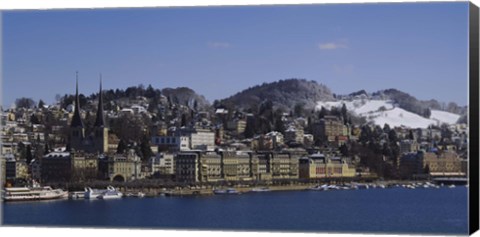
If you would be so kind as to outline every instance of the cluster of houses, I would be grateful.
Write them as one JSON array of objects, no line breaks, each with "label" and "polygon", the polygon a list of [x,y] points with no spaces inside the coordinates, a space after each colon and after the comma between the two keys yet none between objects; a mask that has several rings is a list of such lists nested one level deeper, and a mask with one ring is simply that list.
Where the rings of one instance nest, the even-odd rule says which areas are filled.
[{"label": "cluster of houses", "polygon": [[[342,156],[339,150],[342,145],[359,139],[362,131],[359,127],[346,123],[340,117],[327,115],[309,124],[307,119],[289,117],[286,113],[283,119],[287,125],[284,132],[273,131],[244,140],[237,135],[245,132],[247,121],[252,118],[252,114],[245,114],[224,122],[226,126],[213,126],[207,112],[196,112],[195,116],[196,120],[186,126],[171,126],[162,121],[158,121],[149,128],[151,135],[149,145],[153,155],[150,159],[141,159],[135,150],[128,148],[123,152],[117,153],[119,140],[108,128],[105,117],[118,116],[124,113],[141,116],[148,113],[146,101],[140,99],[130,106],[123,109],[116,108],[116,113],[104,110],[101,85],[94,122],[89,128],[84,122],[86,116],[79,106],[78,85],[74,105],[64,110],[54,106],[46,108],[28,109],[14,109],[2,112],[2,121],[0,157],[2,181],[35,179],[44,182],[64,182],[97,180],[128,181],[149,178],[163,178],[182,183],[234,181],[262,181],[353,177],[370,175],[368,168],[360,166],[358,158],[354,153],[348,157]],[[466,125],[456,124],[447,128],[411,129],[400,127],[393,128],[398,133],[400,154],[396,163],[404,178],[413,178],[427,175],[440,176],[465,176],[467,171],[467,145],[468,129]],[[59,125],[37,124],[31,123],[33,116],[47,123],[52,117],[64,123]],[[221,117],[229,112],[224,109],[217,109],[214,116]],[[317,139],[323,141],[323,147],[314,148]],[[48,141],[63,145],[47,148]],[[45,133],[46,126],[50,126],[49,134]],[[306,133],[308,127],[311,134]]]}]

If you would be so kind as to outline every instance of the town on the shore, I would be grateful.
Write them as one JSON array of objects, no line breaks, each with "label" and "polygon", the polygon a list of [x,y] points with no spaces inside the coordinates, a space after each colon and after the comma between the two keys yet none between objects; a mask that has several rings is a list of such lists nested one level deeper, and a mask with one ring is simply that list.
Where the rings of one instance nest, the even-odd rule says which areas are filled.
[{"label": "town on the shore", "polygon": [[468,125],[459,123],[431,125],[427,128],[390,127],[387,123],[383,126],[362,122],[348,111],[344,105],[338,108],[312,110],[297,106],[288,110],[275,108],[269,100],[248,109],[239,109],[234,105],[217,101],[210,107],[201,106],[196,100],[167,95],[149,86],[131,87],[125,90],[102,90],[101,81],[99,92],[87,97],[80,93],[78,78],[74,95],[58,96],[56,103],[47,106],[41,99],[38,103],[28,98],[17,98],[16,107],[1,110],[1,161],[2,187],[24,186],[34,180],[41,183],[65,187],[109,182],[115,185],[154,183],[159,186],[179,187],[200,185],[219,186],[283,184],[333,180],[430,180],[434,178],[467,177],[467,159]]}]

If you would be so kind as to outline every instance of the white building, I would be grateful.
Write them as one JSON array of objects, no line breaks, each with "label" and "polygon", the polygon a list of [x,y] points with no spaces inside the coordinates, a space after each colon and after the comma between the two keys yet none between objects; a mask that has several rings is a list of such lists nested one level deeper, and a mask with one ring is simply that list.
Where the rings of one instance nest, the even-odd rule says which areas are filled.
[{"label": "white building", "polygon": [[173,175],[175,172],[174,154],[170,154],[158,153],[155,157],[151,157],[149,163],[151,168],[152,174],[169,175]]},{"label": "white building", "polygon": [[201,129],[184,128],[173,131],[171,136],[155,136],[151,138],[152,144],[159,146],[159,150],[181,151],[196,150],[213,150],[215,145],[215,133],[208,129]]}]

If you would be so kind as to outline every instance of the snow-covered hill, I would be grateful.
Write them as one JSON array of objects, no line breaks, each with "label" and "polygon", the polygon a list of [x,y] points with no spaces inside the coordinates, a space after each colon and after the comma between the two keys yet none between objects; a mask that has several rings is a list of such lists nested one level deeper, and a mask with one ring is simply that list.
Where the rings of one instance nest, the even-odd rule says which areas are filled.
[{"label": "snow-covered hill", "polygon": [[324,101],[317,102],[317,109],[321,109],[322,106],[328,109],[335,107],[341,108],[344,103],[347,109],[347,110],[359,116],[365,117],[367,121],[371,121],[378,125],[382,126],[386,123],[393,127],[400,126],[404,126],[412,128],[426,128],[430,125],[441,125],[442,123],[453,124],[460,118],[460,115],[455,114],[443,111],[431,110],[431,115],[430,119],[425,118],[416,114],[395,106],[392,101],[386,100],[355,99],[357,100],[350,100],[332,101],[322,102]]}]

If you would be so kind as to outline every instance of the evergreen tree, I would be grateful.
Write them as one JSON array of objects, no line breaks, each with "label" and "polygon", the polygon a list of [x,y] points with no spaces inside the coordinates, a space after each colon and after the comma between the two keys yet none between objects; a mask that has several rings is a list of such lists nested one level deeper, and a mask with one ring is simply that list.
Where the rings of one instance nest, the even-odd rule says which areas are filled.
[{"label": "evergreen tree", "polygon": [[27,164],[30,164],[33,158],[31,147],[32,146],[28,145],[26,147],[26,160]]},{"label": "evergreen tree", "polygon": [[50,151],[49,145],[47,141],[45,141],[44,151],[44,155],[46,155],[51,152]]},{"label": "evergreen tree", "polygon": [[123,139],[121,139],[118,144],[117,146],[117,150],[116,152],[117,154],[121,154],[125,152],[126,151],[128,147],[126,143]]},{"label": "evergreen tree", "polygon": [[409,132],[408,139],[413,140],[414,140],[414,137],[413,130],[409,130]]},{"label": "evergreen tree", "polygon": [[348,146],[344,143],[344,145],[343,143],[340,147],[340,151],[343,156],[349,156],[350,154]]},{"label": "evergreen tree", "polygon": [[304,113],[304,104],[302,103],[297,103],[294,108],[294,113],[296,117],[303,117]]},{"label": "evergreen tree", "polygon": [[30,118],[30,122],[33,124],[40,124],[40,122],[36,115],[34,114],[32,114]]},{"label": "evergreen tree", "polygon": [[345,103],[343,103],[342,106],[341,110],[341,114],[345,122],[347,121],[347,115],[348,117],[347,110]]},{"label": "evergreen tree", "polygon": [[244,133],[245,138],[252,138],[255,134],[255,119],[252,117],[248,117],[246,123],[246,125]]},{"label": "evergreen tree", "polygon": [[181,127],[185,127],[187,123],[187,121],[186,114],[182,114],[181,119]]},{"label": "evergreen tree", "polygon": [[328,116],[328,113],[326,109],[324,109],[326,108],[322,106],[318,116],[319,119],[323,119],[327,114]]},{"label": "evergreen tree", "polygon": [[391,129],[389,125],[390,124],[385,123],[383,129],[384,133],[390,134],[389,133]]},{"label": "evergreen tree", "polygon": [[40,99],[38,104],[38,108],[43,109],[45,104],[43,100]]},{"label": "evergreen tree", "polygon": [[281,116],[276,116],[275,125],[275,131],[277,131],[283,134],[285,133],[285,125],[281,118]]},{"label": "evergreen tree", "polygon": [[147,161],[152,155],[153,157],[153,153],[151,149],[149,140],[147,136],[143,136],[142,142],[140,144],[140,155],[142,159],[142,161]]},{"label": "evergreen tree", "polygon": [[393,128],[388,134],[389,141],[392,143],[396,143],[398,141],[398,137],[396,132]]}]

